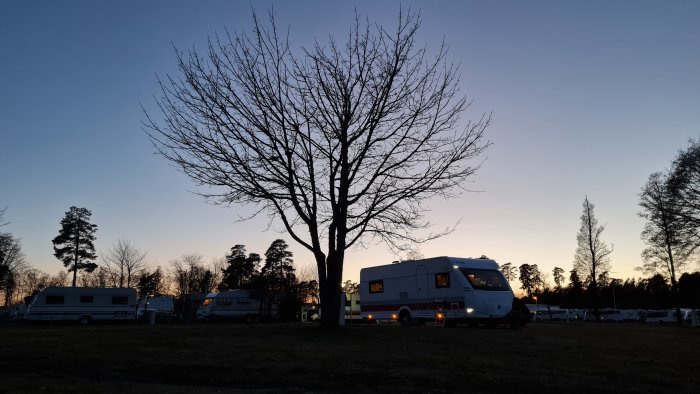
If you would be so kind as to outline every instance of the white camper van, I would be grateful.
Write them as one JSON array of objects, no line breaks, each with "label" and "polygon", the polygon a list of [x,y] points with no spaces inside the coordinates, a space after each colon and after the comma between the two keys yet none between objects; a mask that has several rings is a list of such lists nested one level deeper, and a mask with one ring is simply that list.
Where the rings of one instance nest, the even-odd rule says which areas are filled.
[{"label": "white camper van", "polygon": [[522,325],[529,320],[529,312],[523,304],[514,301],[515,297],[507,281],[499,270],[498,264],[494,260],[450,257],[442,257],[416,260],[362,269],[360,273],[360,288],[362,317],[371,320],[397,320],[404,324],[408,324],[414,321],[436,321],[444,319],[448,325],[462,322],[472,324],[478,323],[493,324],[508,322],[514,325]]},{"label": "white camper van", "polygon": [[197,311],[196,316],[198,320],[208,321],[217,320],[256,320],[260,315],[260,300],[251,297],[248,291],[240,289],[235,290],[208,294]]},{"label": "white camper van", "polygon": [[87,324],[91,321],[106,320],[134,320],[137,306],[136,289],[118,288],[55,287],[48,287],[38,293],[27,308],[25,319],[30,320],[69,320],[78,321],[82,324]]}]

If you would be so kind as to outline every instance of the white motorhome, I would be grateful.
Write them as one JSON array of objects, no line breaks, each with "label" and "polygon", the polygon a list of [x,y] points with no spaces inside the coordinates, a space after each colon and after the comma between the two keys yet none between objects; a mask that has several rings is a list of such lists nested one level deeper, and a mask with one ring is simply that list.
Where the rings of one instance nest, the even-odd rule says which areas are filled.
[{"label": "white motorhome", "polygon": [[260,314],[260,300],[255,298],[250,298],[250,294],[247,290],[238,289],[229,291],[216,293],[211,293],[206,296],[202,304],[197,310],[196,319],[206,321],[219,320],[255,320],[259,318]]},{"label": "white motorhome", "polygon": [[134,320],[137,306],[137,295],[135,289],[119,288],[58,287],[48,287],[38,293],[27,308],[25,319],[29,320],[78,321],[82,324],[87,324],[91,321],[106,320]]},{"label": "white motorhome", "polygon": [[494,260],[450,257],[445,256],[366,268],[360,271],[360,289],[362,317],[371,320],[397,320],[404,324],[408,324],[414,321],[437,321],[445,319],[448,325],[462,322],[472,324],[479,323],[494,324],[505,322],[520,326],[529,320],[529,311],[518,301],[514,302],[515,297],[507,281],[499,270],[498,264]]}]

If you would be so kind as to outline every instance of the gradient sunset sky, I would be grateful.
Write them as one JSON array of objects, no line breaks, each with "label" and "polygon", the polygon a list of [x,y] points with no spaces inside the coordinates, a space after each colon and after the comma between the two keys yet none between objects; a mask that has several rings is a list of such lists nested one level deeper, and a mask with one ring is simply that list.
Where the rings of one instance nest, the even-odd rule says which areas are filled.
[{"label": "gradient sunset sky", "polygon": [[[60,220],[71,205],[89,208],[98,227],[96,247],[99,254],[123,237],[149,252],[150,265],[167,267],[169,261],[187,253],[201,253],[206,263],[224,256],[234,244],[245,244],[249,252],[263,253],[274,239],[283,238],[291,245],[297,268],[313,263],[312,255],[263,218],[240,223],[236,219],[249,213],[238,207],[211,206],[190,191],[198,190],[189,179],[156,154],[142,128],[142,106],[157,118],[153,96],[158,94],[156,75],[178,74],[172,45],[204,51],[207,38],[225,30],[250,32],[253,7],[263,18],[273,5],[280,27],[289,28],[292,47],[312,46],[314,38],[324,43],[330,34],[343,41],[356,11],[390,30],[394,27],[400,6],[420,11],[423,20],[418,41],[435,50],[443,39],[450,45],[449,59],[461,65],[461,87],[474,103],[463,116],[463,122],[493,111],[493,122],[486,135],[493,144],[486,152],[482,169],[467,187],[475,191],[449,201],[433,200],[428,218],[438,230],[462,221],[452,234],[419,247],[426,257],[445,255],[464,257],[486,255],[501,262],[538,264],[550,277],[555,266],[571,270],[584,197],[589,196],[600,222],[608,224],[602,238],[613,245],[612,278],[641,277],[633,268],[640,265],[642,219],[637,216],[639,191],[651,172],[667,169],[678,150],[700,134],[700,2],[696,1],[278,1],[4,1],[0,4],[0,207],[8,207],[4,218],[12,223],[2,229],[20,238],[29,264],[53,275],[64,267],[53,255],[51,240],[58,234]],[[346,253],[345,279],[358,280],[361,267],[388,263],[397,259],[384,244],[374,244],[365,249],[351,249]]]}]

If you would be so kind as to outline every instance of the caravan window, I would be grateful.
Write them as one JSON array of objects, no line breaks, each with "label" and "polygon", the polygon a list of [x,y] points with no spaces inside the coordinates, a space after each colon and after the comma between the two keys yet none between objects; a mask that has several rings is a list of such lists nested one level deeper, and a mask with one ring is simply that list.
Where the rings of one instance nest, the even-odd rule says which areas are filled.
[{"label": "caravan window", "polygon": [[128,303],[128,297],[124,296],[113,296],[112,299],[112,304],[115,305],[127,305]]},{"label": "caravan window", "polygon": [[378,280],[376,281],[370,281],[369,284],[369,292],[372,293],[383,293],[383,280]]},{"label": "caravan window", "polygon": [[64,304],[64,296],[48,295],[46,297],[45,303],[48,304]]},{"label": "caravan window", "polygon": [[449,272],[447,273],[437,273],[435,276],[435,287],[438,288],[449,288],[450,286],[450,279]]},{"label": "caravan window", "polygon": [[475,290],[500,291],[508,291],[509,289],[507,282],[500,271],[488,269],[466,268],[461,268],[460,270],[465,276]]},{"label": "caravan window", "polygon": [[80,303],[93,303],[93,296],[80,296]]}]

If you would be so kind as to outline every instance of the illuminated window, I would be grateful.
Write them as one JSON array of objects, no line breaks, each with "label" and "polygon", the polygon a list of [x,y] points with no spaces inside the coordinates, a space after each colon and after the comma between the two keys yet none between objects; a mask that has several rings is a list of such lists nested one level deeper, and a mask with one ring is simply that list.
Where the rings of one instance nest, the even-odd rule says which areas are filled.
[{"label": "illuminated window", "polygon": [[127,305],[128,303],[128,297],[124,296],[113,296],[112,299],[112,304],[115,305]]},{"label": "illuminated window", "polygon": [[204,306],[210,305],[212,303],[212,299],[210,298],[206,298],[202,304]]},{"label": "illuminated window", "polygon": [[509,289],[507,282],[500,271],[491,269],[461,268],[460,270],[464,275],[475,290],[500,291],[508,291]]},{"label": "illuminated window", "polygon": [[93,296],[80,296],[80,303],[93,303]]},{"label": "illuminated window", "polygon": [[64,304],[64,296],[57,296],[47,295],[46,298],[45,303],[48,304]]},{"label": "illuminated window", "polygon": [[383,293],[383,280],[379,280],[377,281],[370,281],[369,284],[369,292],[372,293]]},{"label": "illuminated window", "polygon": [[450,286],[450,278],[449,273],[439,273],[435,275],[435,284],[436,288],[449,288]]}]

